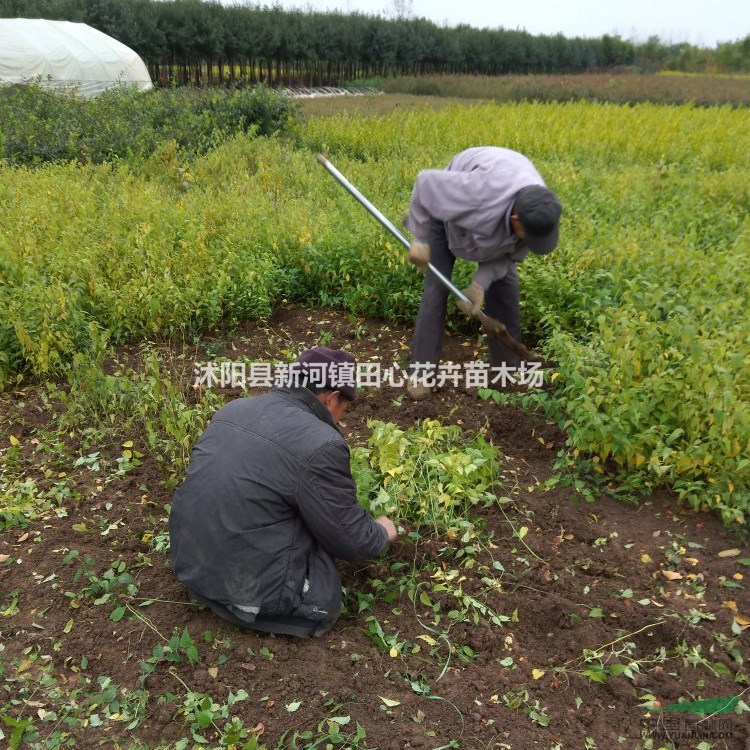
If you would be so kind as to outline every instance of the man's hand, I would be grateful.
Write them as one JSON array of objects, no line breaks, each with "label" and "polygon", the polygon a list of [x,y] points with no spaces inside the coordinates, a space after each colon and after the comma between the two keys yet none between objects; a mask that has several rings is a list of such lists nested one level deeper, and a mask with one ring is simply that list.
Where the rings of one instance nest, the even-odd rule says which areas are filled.
[{"label": "man's hand", "polygon": [[394,524],[389,518],[385,516],[381,516],[376,519],[376,522],[385,528],[387,533],[388,541],[393,542],[397,538],[398,534],[397,530]]},{"label": "man's hand", "polygon": [[457,303],[460,309],[466,314],[474,318],[478,318],[484,303],[485,294],[483,288],[473,281],[462,293],[469,299],[468,303],[460,299]]},{"label": "man's hand", "polygon": [[414,241],[410,243],[410,247],[408,253],[408,261],[422,269],[425,269],[430,261],[431,253],[429,244],[421,241]]}]

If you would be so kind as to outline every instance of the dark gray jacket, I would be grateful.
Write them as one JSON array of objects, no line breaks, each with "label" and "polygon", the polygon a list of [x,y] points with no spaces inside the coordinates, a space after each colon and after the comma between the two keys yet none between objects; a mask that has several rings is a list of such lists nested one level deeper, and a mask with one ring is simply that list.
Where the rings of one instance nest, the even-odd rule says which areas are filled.
[{"label": "dark gray jacket", "polygon": [[175,495],[169,521],[172,565],[175,575],[197,598],[221,604],[242,619],[252,623],[256,615],[273,616],[281,615],[333,622],[341,609],[341,581],[332,559],[365,560],[375,558],[387,543],[387,533],[357,501],[348,446],[321,402],[306,388],[274,390],[265,395],[235,400],[218,411],[194,448],[186,479]]}]

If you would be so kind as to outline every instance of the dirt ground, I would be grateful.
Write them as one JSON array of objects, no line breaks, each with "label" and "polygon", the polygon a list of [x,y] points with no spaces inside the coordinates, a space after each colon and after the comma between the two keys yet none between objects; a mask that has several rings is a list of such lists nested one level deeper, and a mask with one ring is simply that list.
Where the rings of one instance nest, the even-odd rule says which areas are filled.
[{"label": "dirt ground", "polygon": [[[428,417],[483,433],[504,455],[499,493],[513,502],[477,511],[485,540],[467,567],[458,539],[404,534],[381,559],[367,564],[340,563],[348,608],[332,631],[320,639],[304,640],[242,632],[192,602],[171,573],[167,554],[153,551],[153,537],[164,532],[172,491],[146,449],[142,465],[118,479],[105,482],[87,467],[66,468],[81,498],[62,516],[52,513],[24,528],[8,528],[0,537],[0,602],[16,591],[17,607],[4,610],[2,629],[5,719],[33,719],[41,744],[61,723],[41,718],[55,700],[54,690],[72,691],[104,675],[125,694],[142,686],[150,693],[143,723],[128,732],[123,720],[69,729],[74,748],[170,746],[188,735],[188,723],[178,708],[187,689],[209,695],[220,705],[242,688],[248,695],[230,709],[271,748],[309,730],[317,740],[331,727],[325,718],[349,716],[341,731],[351,735],[359,723],[367,736],[339,746],[388,750],[614,748],[676,747],[750,749],[747,714],[704,717],[683,713],[648,713],[644,706],[656,698],[666,703],[739,695],[749,686],[740,655],[748,653],[747,549],[712,516],[694,514],[665,491],[633,506],[604,497],[587,504],[568,487],[543,488],[566,438],[556,426],[517,407],[481,400],[473,390],[444,388],[428,402],[411,403],[398,388],[367,389],[345,417],[344,431],[353,447],[367,440],[369,419],[392,421],[406,428]],[[269,360],[280,357],[280,348],[322,343],[350,348],[360,359],[403,362],[409,329],[370,320],[352,321],[346,314],[284,307],[265,325],[248,324],[231,334],[202,341],[180,362],[205,361],[214,355]],[[416,574],[424,591],[437,580],[453,577],[460,591],[508,618],[502,625],[458,619],[441,637],[427,627],[431,613],[419,597],[413,604],[397,585],[404,572]],[[121,559],[134,574],[139,592],[122,618],[113,622],[112,608],[69,596],[86,582],[74,574],[87,555],[100,571]],[[11,434],[41,466],[45,459],[33,441],[52,414],[34,387],[1,395],[4,446]],[[198,661],[160,661],[147,676],[142,665],[171,634],[186,629],[196,642]],[[454,335],[446,339],[445,359],[463,363],[483,356],[477,338]],[[412,647],[383,649],[370,637],[372,616],[394,642]],[[476,655],[467,662],[457,657],[464,646]],[[314,740],[298,736],[295,747],[312,746]],[[80,553],[75,561],[63,562],[73,548]]]}]

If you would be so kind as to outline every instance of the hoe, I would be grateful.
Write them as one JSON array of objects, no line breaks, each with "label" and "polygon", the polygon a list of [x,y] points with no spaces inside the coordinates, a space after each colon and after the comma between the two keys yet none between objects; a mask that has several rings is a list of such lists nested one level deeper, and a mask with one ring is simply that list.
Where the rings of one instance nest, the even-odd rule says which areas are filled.
[{"label": "hoe", "polygon": [[[317,154],[317,160],[361,205],[402,243],[405,248],[409,249],[410,244],[407,238],[354,186],[343,175],[323,154]],[[499,340],[526,361],[539,361],[538,355],[529,351],[525,346],[510,335],[504,324],[480,311],[479,318],[485,333]],[[429,272],[433,273],[446,288],[462,301],[469,302],[468,298],[443,274],[433,264],[428,263],[427,267]]]}]

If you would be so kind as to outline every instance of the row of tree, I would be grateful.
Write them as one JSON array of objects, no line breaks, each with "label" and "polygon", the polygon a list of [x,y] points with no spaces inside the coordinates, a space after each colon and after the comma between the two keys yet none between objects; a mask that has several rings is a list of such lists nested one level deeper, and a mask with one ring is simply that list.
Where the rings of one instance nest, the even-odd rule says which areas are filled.
[{"label": "row of tree", "polygon": [[750,69],[750,37],[709,50],[685,44],[667,46],[654,37],[642,45],[614,36],[592,38],[534,35],[519,30],[479,29],[464,25],[448,28],[420,18],[399,17],[391,19],[372,15],[286,11],[277,6],[231,5],[193,0],[0,0],[0,17],[34,17],[85,22],[130,46],[144,58],[155,80],[200,83],[245,81],[289,84],[330,85],[361,78],[396,74],[453,73],[496,75],[511,73],[567,73],[627,66],[649,70],[669,68],[702,72],[707,70],[725,72]]}]

